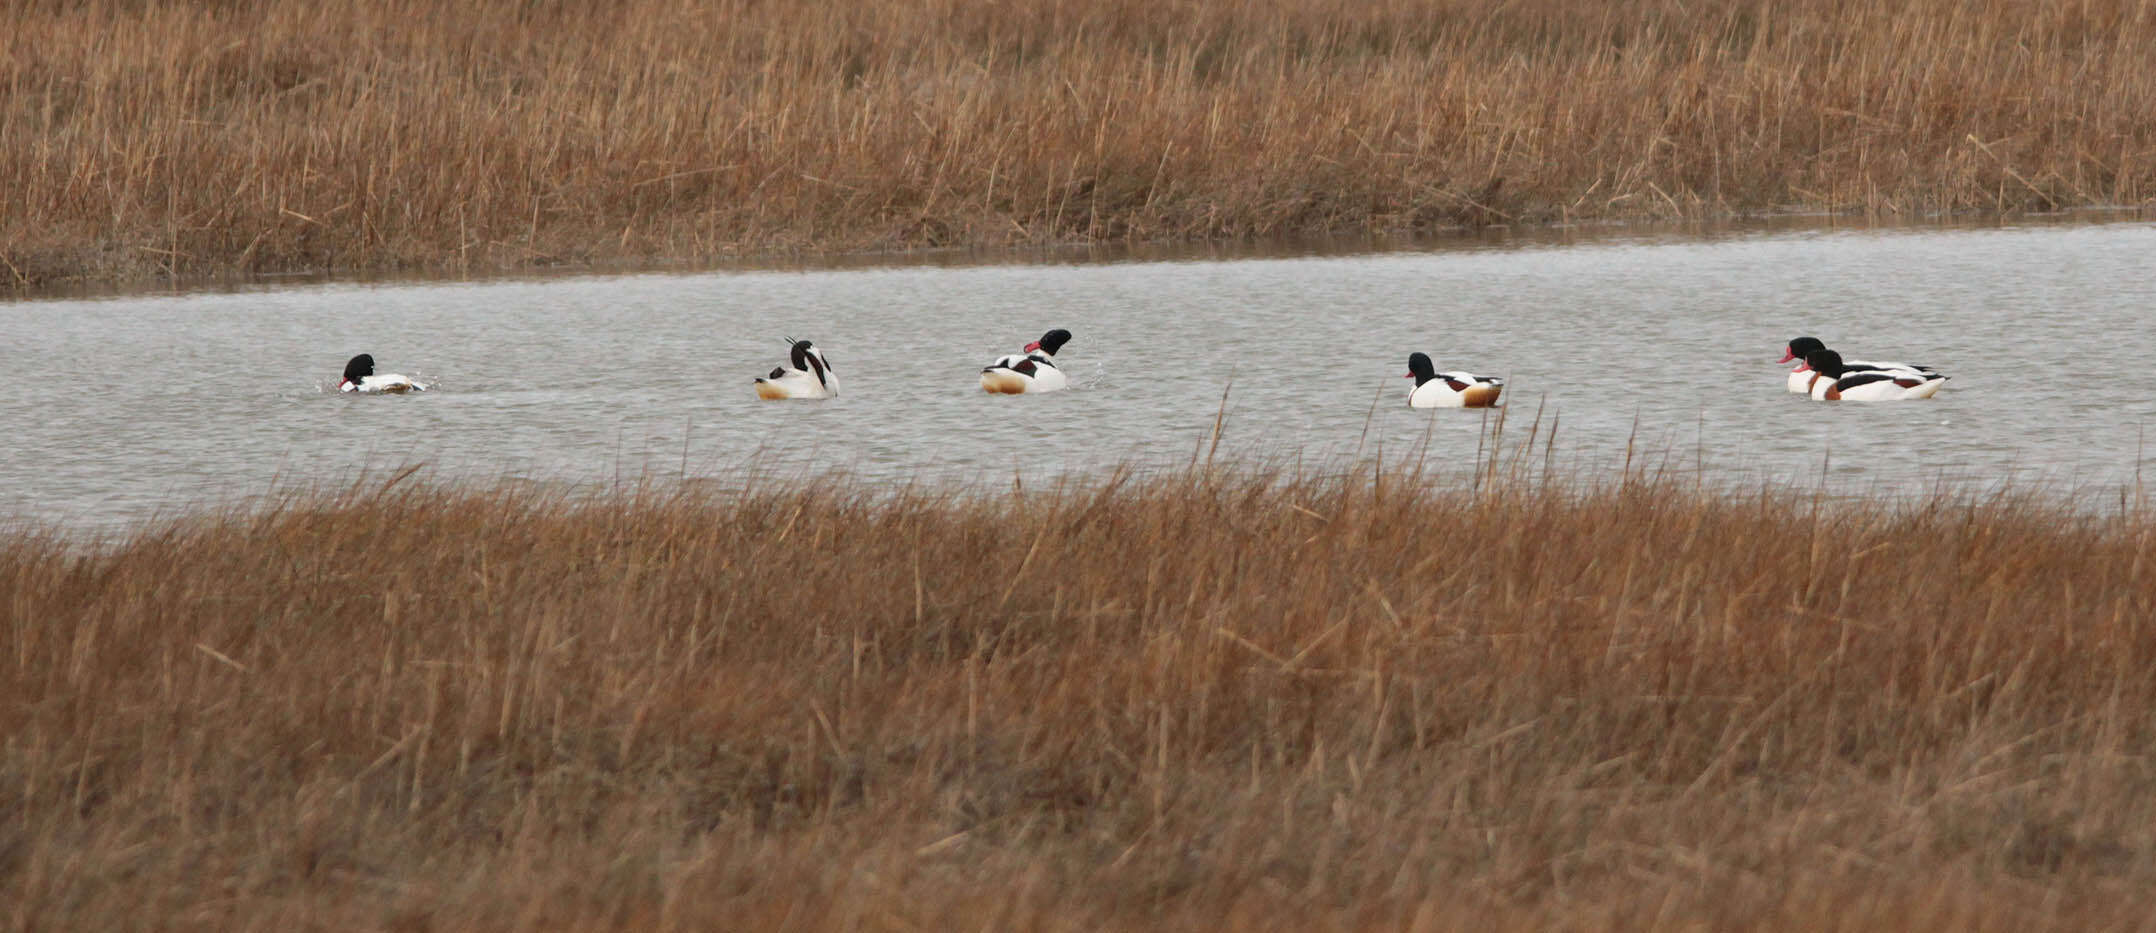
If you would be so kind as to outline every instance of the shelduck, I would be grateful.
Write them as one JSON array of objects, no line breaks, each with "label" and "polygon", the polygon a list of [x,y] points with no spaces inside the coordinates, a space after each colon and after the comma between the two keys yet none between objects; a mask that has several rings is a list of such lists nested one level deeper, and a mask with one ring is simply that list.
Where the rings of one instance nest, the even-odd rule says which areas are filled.
[{"label": "shelduck", "polygon": [[[1799,364],[1789,374],[1786,381],[1788,391],[1801,394],[1810,394],[1817,374],[1807,362],[1808,354],[1828,348],[1819,340],[1812,337],[1799,337],[1790,341],[1780,362],[1786,363],[1795,360]],[[1842,364],[1846,372],[1878,371],[1882,372],[1899,371],[1929,376],[1940,375],[1933,367],[1910,363],[1855,360],[1845,360]]]},{"label": "shelduck", "polygon": [[1844,362],[1835,350],[1814,350],[1806,356],[1806,365],[1818,376],[1811,385],[1810,396],[1817,401],[1875,401],[1931,398],[1939,391],[1948,377],[1931,370],[1895,369],[1853,369]]},{"label": "shelduck", "polygon": [[429,386],[400,374],[387,373],[375,374],[375,362],[371,354],[363,353],[355,356],[348,361],[338,388],[338,392],[372,394],[400,394],[427,390]]},{"label": "shelduck", "polygon": [[1429,355],[1415,351],[1408,359],[1409,371],[1404,378],[1416,379],[1416,384],[1409,394],[1408,405],[1415,408],[1437,408],[1441,407],[1464,408],[1491,407],[1497,405],[1503,385],[1503,379],[1462,372],[1437,372]]},{"label": "shelduck", "polygon": [[808,340],[793,340],[789,337],[791,366],[775,367],[767,376],[755,378],[754,385],[759,398],[766,400],[835,398],[839,393],[839,383],[832,366],[821,350]]},{"label": "shelduck", "polygon": [[997,359],[981,371],[980,384],[984,391],[993,394],[1030,394],[1062,390],[1068,387],[1068,379],[1055,362],[1055,355],[1073,336],[1068,330],[1057,328],[1047,332],[1038,340],[1027,344],[1021,354],[1006,355]]}]

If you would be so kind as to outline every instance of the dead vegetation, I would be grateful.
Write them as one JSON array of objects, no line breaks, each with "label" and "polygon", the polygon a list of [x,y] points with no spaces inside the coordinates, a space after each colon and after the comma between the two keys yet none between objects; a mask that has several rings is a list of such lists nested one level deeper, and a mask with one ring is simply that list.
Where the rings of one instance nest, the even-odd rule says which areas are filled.
[{"label": "dead vegetation", "polygon": [[339,0],[217,4],[13,0],[0,50],[0,278],[22,286],[61,279],[405,268],[457,272],[624,260],[695,260],[748,252],[1224,238],[1617,218],[1699,218],[1795,209],[1900,216],[2147,204],[2156,190],[2156,71],[2146,68],[2156,14],[2139,2],[1626,0],[1583,9],[1562,0],[1277,0],[1232,4],[1049,0],[898,0],[890,3],[633,0],[616,4]]},{"label": "dead vegetation", "polygon": [[613,493],[595,498],[402,486],[175,521],[95,550],[21,530],[0,541],[0,914],[12,928],[423,929],[1734,928],[2081,929],[2142,923],[2156,868],[2156,637],[2150,517],[2138,510],[2075,510],[2036,496],[1943,494],[1905,505],[1707,492],[1651,478],[1591,485],[1487,479],[1478,488],[1399,473],[1304,476],[1204,470],[999,494],[875,489],[843,482]]}]

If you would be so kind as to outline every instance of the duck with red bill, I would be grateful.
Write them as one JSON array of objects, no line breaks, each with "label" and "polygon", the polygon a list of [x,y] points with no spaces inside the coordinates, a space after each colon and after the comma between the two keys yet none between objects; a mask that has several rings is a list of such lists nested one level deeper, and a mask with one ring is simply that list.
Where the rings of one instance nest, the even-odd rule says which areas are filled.
[{"label": "duck with red bill", "polygon": [[[1828,349],[1819,339],[1811,337],[1798,337],[1790,341],[1780,362],[1798,361],[1798,366],[1789,373],[1786,382],[1787,391],[1809,395],[1819,375],[1806,360],[1811,354]],[[1841,364],[1848,372],[1905,372],[1930,377],[1940,376],[1936,369],[1925,365],[1888,361],[1846,360]]]},{"label": "duck with red bill", "polygon": [[1055,355],[1072,336],[1068,330],[1059,328],[1048,331],[1039,339],[1026,344],[1021,354],[1004,355],[983,369],[980,376],[981,388],[991,394],[1033,394],[1060,390],[1068,387],[1068,379],[1056,364]]}]

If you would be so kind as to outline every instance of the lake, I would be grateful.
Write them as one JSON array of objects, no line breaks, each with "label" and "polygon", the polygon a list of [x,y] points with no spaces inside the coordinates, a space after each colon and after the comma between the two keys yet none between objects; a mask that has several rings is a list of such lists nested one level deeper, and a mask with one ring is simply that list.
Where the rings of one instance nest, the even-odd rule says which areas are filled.
[{"label": "lake", "polygon": [[[512,478],[594,485],[647,477],[848,474],[874,482],[1044,482],[1124,464],[1181,465],[1205,445],[1225,401],[1224,457],[1339,462],[1362,451],[1465,466],[1488,435],[1480,412],[1407,410],[1406,355],[1420,349],[1448,368],[1507,376],[1508,442],[1518,440],[1537,411],[1558,429],[1554,462],[1591,473],[1622,461],[1627,447],[1720,482],[1821,484],[1840,492],[1909,492],[1950,484],[2035,484],[2083,490],[2135,483],[2149,458],[2142,432],[2155,418],[2156,224],[2132,222],[1884,230],[1815,229],[1694,236],[1483,237],[1376,252],[1089,262],[930,263],[452,282],[332,283],[0,303],[0,359],[12,389],[0,398],[0,516],[83,529],[115,529],[287,486],[342,482],[420,464],[435,481]],[[1796,335],[1815,335],[1851,356],[1930,363],[1954,377],[1934,401],[1814,403],[1783,390],[1782,345]],[[989,397],[977,387],[979,367],[1055,326],[1075,333],[1059,359],[1078,387],[1053,396]],[[750,381],[783,360],[787,336],[815,339],[842,378],[843,396],[828,402],[759,402]],[[353,397],[333,392],[345,360],[358,351],[437,386],[421,396]]]}]

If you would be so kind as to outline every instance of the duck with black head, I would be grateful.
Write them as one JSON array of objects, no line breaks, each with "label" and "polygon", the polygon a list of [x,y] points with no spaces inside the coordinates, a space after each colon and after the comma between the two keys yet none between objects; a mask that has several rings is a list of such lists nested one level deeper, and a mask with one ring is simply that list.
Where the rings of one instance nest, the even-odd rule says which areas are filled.
[{"label": "duck with black head", "polygon": [[1847,365],[1836,351],[1821,348],[1806,355],[1806,365],[1818,376],[1811,385],[1810,398],[1823,401],[1867,401],[1928,399],[1937,394],[1948,377],[1934,371],[1903,369],[1856,369]]},{"label": "duck with black head", "polygon": [[337,391],[345,393],[380,394],[401,394],[427,390],[429,386],[400,374],[375,372],[375,361],[371,354],[361,353],[349,359]]},{"label": "duck with black head", "polygon": [[980,384],[983,390],[991,394],[1031,394],[1061,390],[1069,387],[1068,378],[1055,363],[1055,356],[1072,337],[1068,330],[1057,328],[1046,332],[1039,340],[1026,344],[1021,354],[1003,355],[981,371]]},{"label": "duck with black head", "polygon": [[766,400],[835,398],[839,393],[838,380],[831,364],[823,352],[810,341],[786,338],[790,346],[789,357],[790,366],[775,367],[767,376],[755,378],[754,385],[759,398]]},{"label": "duck with black head", "polygon": [[[1787,375],[1786,386],[1789,392],[1809,394],[1818,375],[1808,364],[1808,354],[1828,349],[1819,339],[1806,336],[1792,339],[1786,346],[1784,355],[1778,362],[1786,363],[1794,360],[1799,364]],[[1856,360],[1844,360],[1842,364],[1846,372],[1897,371],[1930,376],[1939,375],[1933,367],[1902,362]]]},{"label": "duck with black head", "polygon": [[1504,383],[1503,379],[1464,372],[1438,372],[1429,356],[1421,352],[1415,352],[1408,357],[1409,371],[1405,377],[1415,379],[1416,383],[1408,398],[1408,406],[1416,408],[1480,408],[1497,406]]}]

